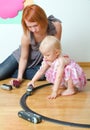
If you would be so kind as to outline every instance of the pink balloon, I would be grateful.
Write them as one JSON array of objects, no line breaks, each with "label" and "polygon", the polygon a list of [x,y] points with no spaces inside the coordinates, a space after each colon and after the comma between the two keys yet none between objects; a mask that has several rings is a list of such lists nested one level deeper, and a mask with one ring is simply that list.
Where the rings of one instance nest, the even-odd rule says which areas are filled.
[{"label": "pink balloon", "polygon": [[0,0],[0,17],[5,19],[8,18],[12,18],[16,16],[20,10],[22,10],[24,6],[24,1],[26,0]]}]

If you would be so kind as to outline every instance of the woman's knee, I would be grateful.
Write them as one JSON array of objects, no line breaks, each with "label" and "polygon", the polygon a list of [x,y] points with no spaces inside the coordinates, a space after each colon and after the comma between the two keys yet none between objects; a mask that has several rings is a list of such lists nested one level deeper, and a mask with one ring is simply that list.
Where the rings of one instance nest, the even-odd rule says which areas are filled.
[{"label": "woman's knee", "polygon": [[10,55],[8,58],[3,61],[0,65],[0,80],[2,80],[10,77],[13,72],[18,68],[18,64],[16,60],[13,55]]}]

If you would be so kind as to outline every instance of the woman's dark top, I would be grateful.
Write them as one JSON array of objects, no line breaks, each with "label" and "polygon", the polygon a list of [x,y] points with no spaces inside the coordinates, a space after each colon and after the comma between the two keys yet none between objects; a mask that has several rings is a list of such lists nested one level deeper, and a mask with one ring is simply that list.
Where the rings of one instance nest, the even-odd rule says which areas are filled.
[{"label": "woman's dark top", "polygon": [[[43,57],[39,50],[40,43],[36,43],[32,32],[30,32],[30,38],[31,36],[30,40],[31,38],[30,45],[30,54],[29,54],[27,66],[28,68],[33,67],[41,63],[43,58]],[[54,15],[50,15],[48,18],[48,24],[47,35],[55,35],[56,34],[56,30],[54,24],[51,22],[59,21],[61,24],[61,21],[53,16]],[[18,62],[19,62],[21,50],[21,45],[18,49],[13,52],[13,55],[17,61]]]}]

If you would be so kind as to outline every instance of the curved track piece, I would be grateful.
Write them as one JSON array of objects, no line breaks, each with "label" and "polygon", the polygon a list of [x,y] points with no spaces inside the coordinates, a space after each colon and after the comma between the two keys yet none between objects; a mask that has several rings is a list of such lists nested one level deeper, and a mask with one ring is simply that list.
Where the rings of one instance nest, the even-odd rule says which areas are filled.
[{"label": "curved track piece", "polygon": [[90,81],[90,79],[87,79],[87,81]]},{"label": "curved track piece", "polygon": [[[56,123],[62,125],[71,126],[76,127],[89,128],[90,128],[90,124],[83,124],[70,122],[58,120],[50,118],[47,117],[35,112],[28,107],[26,103],[26,98],[27,100],[28,96],[26,92],[21,98],[20,103],[21,107],[26,111],[28,111],[38,115],[41,116],[42,119],[50,122]],[[45,86],[52,85],[50,84],[45,84],[40,86],[39,86],[34,89],[34,91]]]}]

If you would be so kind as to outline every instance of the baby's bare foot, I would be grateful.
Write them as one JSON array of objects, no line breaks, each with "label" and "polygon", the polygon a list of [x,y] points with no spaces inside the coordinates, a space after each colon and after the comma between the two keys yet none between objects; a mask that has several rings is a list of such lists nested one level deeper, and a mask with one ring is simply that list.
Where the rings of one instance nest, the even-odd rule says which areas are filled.
[{"label": "baby's bare foot", "polygon": [[66,96],[76,94],[77,91],[74,89],[68,89],[64,90],[61,94],[61,95]]},{"label": "baby's bare foot", "polygon": [[63,94],[61,93],[67,89],[64,87],[61,88],[61,86],[58,90],[57,94],[59,95]]}]

